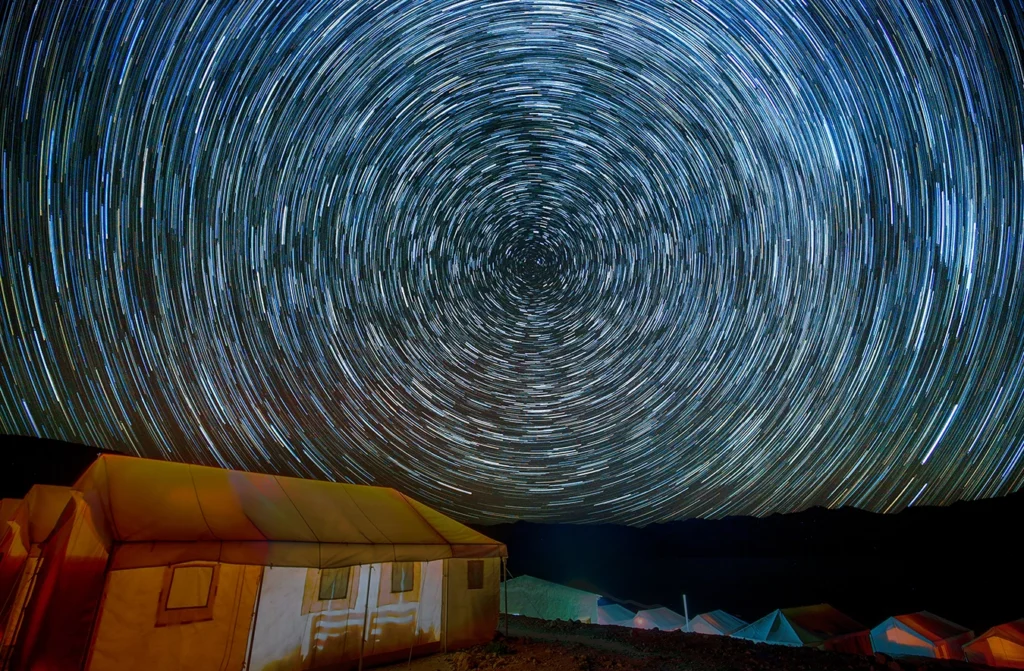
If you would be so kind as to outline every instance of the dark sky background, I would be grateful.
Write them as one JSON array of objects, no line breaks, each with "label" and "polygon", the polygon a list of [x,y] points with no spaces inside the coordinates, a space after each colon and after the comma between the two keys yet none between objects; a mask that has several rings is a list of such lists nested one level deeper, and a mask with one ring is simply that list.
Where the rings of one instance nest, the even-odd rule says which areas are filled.
[{"label": "dark sky background", "polygon": [[880,511],[1009,493],[1024,483],[1024,101],[1024,11],[1015,0],[839,2],[448,1],[360,2],[10,0],[0,10],[0,429],[173,459],[320,478],[393,485],[462,519],[647,522],[849,505]]}]

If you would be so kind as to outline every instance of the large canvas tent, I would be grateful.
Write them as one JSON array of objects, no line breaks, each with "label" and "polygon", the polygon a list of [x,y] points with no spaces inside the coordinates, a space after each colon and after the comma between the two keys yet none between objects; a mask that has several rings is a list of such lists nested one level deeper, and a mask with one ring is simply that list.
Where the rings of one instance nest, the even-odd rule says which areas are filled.
[{"label": "large canvas tent", "polygon": [[864,654],[871,654],[870,633],[864,626],[827,604],[777,610],[734,632],[733,637],[777,645],[814,647],[822,649]]},{"label": "large canvas tent", "polygon": [[500,596],[502,612],[550,620],[563,620],[595,623],[599,620],[598,605],[601,595],[577,589],[531,576],[524,575],[507,580]]},{"label": "large canvas tent", "polygon": [[685,617],[668,608],[662,607],[657,608],[641,610],[636,613],[633,620],[633,627],[641,629],[657,629],[663,631],[670,631],[681,630],[686,628],[687,621]]},{"label": "large canvas tent", "polygon": [[722,610],[715,610],[710,612],[697,615],[690,619],[689,631],[697,633],[712,635],[723,635],[728,636],[749,624],[748,623]]},{"label": "large canvas tent", "polygon": [[980,636],[962,646],[966,657],[969,662],[1004,668],[1024,669],[1024,618],[1013,621],[993,627]]},{"label": "large canvas tent", "polygon": [[43,547],[41,566],[25,607],[10,666],[19,669],[206,669],[292,670],[366,665],[490,640],[497,625],[500,563],[506,547],[393,490],[289,478],[103,454],[72,488],[68,502]]},{"label": "large canvas tent", "polygon": [[973,638],[973,632],[948,620],[926,611],[915,613],[907,614],[890,617],[871,630],[871,641],[874,651],[896,657],[901,656],[916,656],[940,659],[963,660],[962,645]]}]

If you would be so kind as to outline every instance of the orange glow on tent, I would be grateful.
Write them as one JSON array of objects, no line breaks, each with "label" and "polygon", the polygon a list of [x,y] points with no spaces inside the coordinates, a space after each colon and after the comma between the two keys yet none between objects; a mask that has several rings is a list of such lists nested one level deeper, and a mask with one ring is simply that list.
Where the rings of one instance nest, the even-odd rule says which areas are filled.
[{"label": "orange glow on tent", "polygon": [[1024,618],[993,627],[977,638],[962,646],[967,660],[973,663],[985,664],[991,666],[1005,668],[1024,669]]},{"label": "orange glow on tent", "polygon": [[927,611],[890,617],[871,631],[872,645],[875,651],[895,656],[907,655],[944,659],[963,660],[962,646],[974,636],[972,631]]},{"label": "orange glow on tent", "polygon": [[30,523],[28,536],[39,540],[39,561],[18,618],[20,625],[9,653],[13,668],[115,670],[128,668],[165,669],[245,668],[306,669],[365,661],[369,664],[489,641],[497,626],[499,577],[505,546],[394,490],[272,476],[113,455],[101,455],[66,495],[63,507],[48,499],[36,501],[37,516],[53,520],[51,532],[35,534]]}]

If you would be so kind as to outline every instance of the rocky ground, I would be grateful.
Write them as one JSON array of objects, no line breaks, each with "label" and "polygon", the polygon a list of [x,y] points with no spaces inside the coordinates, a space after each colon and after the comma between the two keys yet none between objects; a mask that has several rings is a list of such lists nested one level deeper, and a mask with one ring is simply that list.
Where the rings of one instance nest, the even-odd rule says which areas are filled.
[{"label": "rocky ground", "polygon": [[504,624],[495,640],[491,643],[466,650],[413,660],[411,665],[401,664],[386,667],[386,671],[474,671],[782,671],[963,671],[989,668],[954,662],[920,659],[890,659],[882,655],[862,656],[761,644],[735,639],[680,632],[664,632],[566,622],[554,622],[514,616],[509,621],[509,636],[504,636]]}]

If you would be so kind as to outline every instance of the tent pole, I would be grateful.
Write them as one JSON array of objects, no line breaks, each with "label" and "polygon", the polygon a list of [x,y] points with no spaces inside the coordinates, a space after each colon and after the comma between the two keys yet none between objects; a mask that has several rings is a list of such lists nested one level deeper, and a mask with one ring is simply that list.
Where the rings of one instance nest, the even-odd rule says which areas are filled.
[{"label": "tent pole", "polygon": [[[10,644],[0,661],[0,669],[6,671],[11,663],[15,653],[24,621],[25,612],[28,608],[31,597],[34,593],[39,574],[42,568],[42,551],[34,557],[36,561],[32,568],[32,573],[24,593],[25,597],[21,606],[16,614],[13,632],[10,637]],[[27,563],[22,570],[25,571],[29,568]],[[30,550],[29,560],[33,558]],[[19,592],[21,586],[19,582]],[[15,615],[12,611],[11,616]],[[18,605],[16,600],[15,605]]]},{"label": "tent pole", "polygon": [[686,621],[686,632],[691,632],[690,624],[690,620],[688,614],[688,610],[687,597],[685,593],[682,595],[683,599],[684,613],[684,617]]},{"label": "tent pole", "polygon": [[251,621],[251,627],[248,648],[244,662],[243,669],[248,670],[251,664],[251,658],[255,640],[256,627],[264,577],[264,574],[268,567],[261,567],[260,576],[255,603]]},{"label": "tent pole", "polygon": [[443,623],[442,629],[443,641],[443,652],[448,653],[449,602],[449,569],[450,559],[444,559],[442,571],[443,595],[442,611]]},{"label": "tent pole", "polygon": [[504,597],[505,595],[504,604],[504,611],[505,637],[508,638],[509,634],[509,606],[507,586],[508,579],[507,558],[503,557],[502,559],[503,579]]},{"label": "tent pole", "polygon": [[422,603],[422,578],[415,611],[414,615],[412,635],[412,641],[410,647],[407,663],[407,669],[411,667],[411,663],[417,638],[418,617],[421,601]]},{"label": "tent pole", "polygon": [[366,595],[366,604],[364,610],[363,630],[361,634],[360,650],[358,664],[358,671],[362,671],[363,667],[363,662],[365,643],[367,635],[369,608],[369,598],[372,570],[374,565],[370,564],[367,572]]}]

